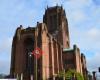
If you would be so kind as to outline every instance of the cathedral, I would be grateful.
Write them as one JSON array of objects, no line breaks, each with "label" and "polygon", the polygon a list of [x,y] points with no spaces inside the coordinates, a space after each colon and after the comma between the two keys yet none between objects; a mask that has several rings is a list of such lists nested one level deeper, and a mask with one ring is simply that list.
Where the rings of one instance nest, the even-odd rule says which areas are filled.
[{"label": "cathedral", "polygon": [[39,23],[38,21],[35,27],[28,27],[24,29],[22,25],[19,26],[16,30],[15,34],[13,38],[12,46],[11,61],[10,74],[12,78],[16,78],[17,77],[21,79],[19,80],[65,80],[62,78],[58,78],[57,75],[62,71],[66,71],[69,69],[74,69],[85,77],[87,73],[86,60],[84,54],[82,54],[81,55],[80,50],[75,44],[72,49],[71,47],[70,49],[70,40],[69,35],[68,22],[67,20],[65,11],[62,6],[56,6],[52,7],[47,7],[43,16],[43,23]]}]

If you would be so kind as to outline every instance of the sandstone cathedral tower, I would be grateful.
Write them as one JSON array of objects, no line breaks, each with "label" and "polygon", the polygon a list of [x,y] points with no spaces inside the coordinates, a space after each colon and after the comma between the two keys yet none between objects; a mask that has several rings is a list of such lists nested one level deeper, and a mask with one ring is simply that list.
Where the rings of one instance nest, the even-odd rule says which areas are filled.
[{"label": "sandstone cathedral tower", "polygon": [[[11,77],[15,77],[20,76],[20,79],[23,78],[23,80],[63,80],[63,78],[58,78],[57,75],[60,72],[64,70],[66,70],[70,68],[74,69],[82,74],[83,74],[82,68],[82,63],[85,67],[84,66],[83,68],[86,68],[86,63],[83,64],[81,60],[85,61],[85,58],[81,57],[80,53],[79,48],[75,45],[73,49],[70,49],[70,43],[68,26],[68,22],[66,16],[65,10],[61,7],[63,6],[53,6],[55,7],[50,7],[45,10],[45,13],[43,17],[43,23],[36,22],[38,23],[37,24],[35,27],[29,27],[25,29],[24,29],[22,25],[16,29],[15,36],[14,34],[12,45],[11,65],[10,73]],[[32,52],[37,49],[38,48],[41,50],[42,54],[38,59],[37,59],[35,55],[31,55]],[[76,66],[79,65],[81,66]],[[82,56],[84,56],[83,54]]]}]

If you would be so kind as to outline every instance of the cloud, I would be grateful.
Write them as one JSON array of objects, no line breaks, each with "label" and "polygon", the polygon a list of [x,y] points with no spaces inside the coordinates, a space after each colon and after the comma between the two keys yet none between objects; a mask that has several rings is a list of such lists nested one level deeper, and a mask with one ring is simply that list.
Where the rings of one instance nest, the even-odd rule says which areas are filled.
[{"label": "cloud", "polygon": [[[77,10],[73,11],[70,15],[71,20],[70,18],[71,21],[69,22],[74,22],[75,24],[79,24],[80,21],[80,23],[85,20],[86,20],[86,16],[84,12],[81,10]],[[71,24],[72,26],[72,23]]]},{"label": "cloud", "polygon": [[[6,27],[6,29],[2,28],[2,31],[8,32],[8,30],[13,29],[13,30],[17,28],[17,26],[19,26],[21,24],[25,26],[26,28],[28,25],[32,26],[38,18],[38,17],[41,12],[41,10],[39,14],[37,11],[38,9],[39,11],[39,7],[34,7],[32,6],[36,5],[36,0],[34,1],[32,0],[28,2],[27,0],[20,0],[22,1],[18,0],[11,0],[7,1],[9,0],[3,0],[5,1],[0,1],[0,17],[1,15],[0,20],[1,22],[0,25],[1,23],[2,27]],[[5,23],[7,24],[4,24]]]},{"label": "cloud", "polygon": [[100,67],[100,61],[99,63],[100,59],[100,52],[99,52],[95,53],[95,54],[92,58],[88,58],[87,60],[87,64],[88,68],[92,71],[95,70],[93,71],[98,71],[98,67]]},{"label": "cloud", "polygon": [[87,35],[92,39],[90,40],[100,41],[100,29],[94,28],[90,29],[87,33]]},{"label": "cloud", "polygon": [[89,52],[93,52],[93,53],[97,51],[100,51],[100,29],[92,27],[91,28],[87,30],[88,29],[81,29],[78,27],[74,27],[70,28],[70,36],[71,34],[70,39],[71,41],[71,45],[76,44],[80,47],[81,50],[84,54],[84,50],[86,53],[85,53],[87,57],[88,59],[88,53],[89,55],[88,50]]}]

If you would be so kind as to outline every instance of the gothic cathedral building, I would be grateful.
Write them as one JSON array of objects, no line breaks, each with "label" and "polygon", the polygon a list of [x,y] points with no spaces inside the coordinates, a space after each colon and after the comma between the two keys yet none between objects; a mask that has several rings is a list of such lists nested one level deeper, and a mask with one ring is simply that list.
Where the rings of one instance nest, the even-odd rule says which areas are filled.
[{"label": "gothic cathedral building", "polygon": [[[75,69],[76,71],[80,73],[84,76],[86,76],[86,70],[87,72],[86,64],[86,60],[84,54],[81,54],[79,48],[75,45],[74,45],[72,50],[70,47],[70,42],[69,35],[68,22],[67,20],[65,11],[62,6],[53,6],[55,7],[50,7],[45,10],[45,13],[43,17],[43,23],[39,23],[38,21],[35,27],[29,27],[25,29],[24,29],[22,25],[16,29],[15,36],[14,34],[12,45],[11,64],[10,73],[11,77],[15,77],[20,76],[20,78],[23,78],[23,80],[63,80],[63,78],[59,79],[58,79],[57,75],[62,71],[64,70],[66,71],[71,68],[71,69]],[[41,54],[38,59],[36,56],[37,55],[32,54],[36,49],[40,51],[41,53]]]}]

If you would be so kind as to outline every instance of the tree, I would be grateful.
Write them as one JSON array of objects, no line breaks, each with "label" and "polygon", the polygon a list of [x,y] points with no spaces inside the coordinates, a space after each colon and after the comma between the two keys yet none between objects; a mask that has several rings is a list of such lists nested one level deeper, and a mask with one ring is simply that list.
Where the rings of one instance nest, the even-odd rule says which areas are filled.
[{"label": "tree", "polygon": [[78,80],[84,80],[83,75],[82,75],[74,70],[70,69],[66,72],[62,71],[58,74],[58,77],[65,77],[65,79],[71,79],[76,78]]}]

